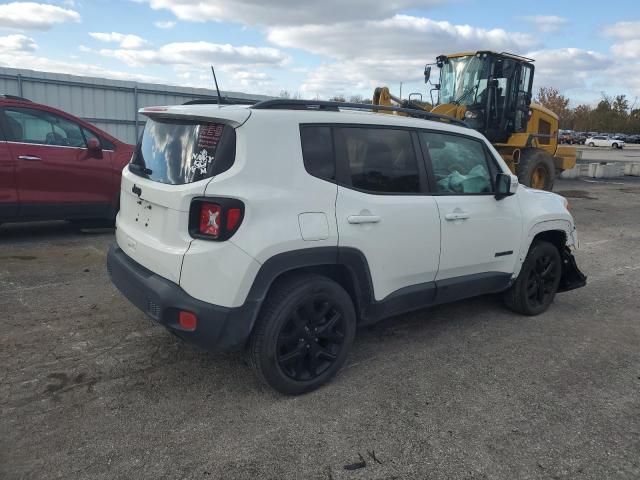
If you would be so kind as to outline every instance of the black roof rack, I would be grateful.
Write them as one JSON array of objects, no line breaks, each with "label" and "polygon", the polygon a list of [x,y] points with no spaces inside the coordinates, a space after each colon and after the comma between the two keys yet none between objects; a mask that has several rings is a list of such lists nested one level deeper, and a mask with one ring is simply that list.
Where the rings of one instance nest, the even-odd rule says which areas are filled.
[{"label": "black roof rack", "polygon": [[300,110],[333,111],[340,111],[341,108],[347,109],[376,111],[389,111],[405,113],[409,116],[429,120],[439,121],[469,128],[468,125],[463,121],[444,115],[437,114],[417,109],[391,106],[367,104],[313,100],[275,99],[258,102],[250,107],[252,109],[277,109]]},{"label": "black roof rack", "polygon": [[30,102],[32,101],[26,98],[14,95],[6,94],[0,94],[0,98],[2,98],[10,100],[14,100]]},{"label": "black roof rack", "polygon": [[228,105],[253,105],[257,103],[257,100],[245,99],[232,99],[225,97],[221,97],[219,103],[217,97],[211,98],[200,98],[187,101],[183,105],[213,104]]}]

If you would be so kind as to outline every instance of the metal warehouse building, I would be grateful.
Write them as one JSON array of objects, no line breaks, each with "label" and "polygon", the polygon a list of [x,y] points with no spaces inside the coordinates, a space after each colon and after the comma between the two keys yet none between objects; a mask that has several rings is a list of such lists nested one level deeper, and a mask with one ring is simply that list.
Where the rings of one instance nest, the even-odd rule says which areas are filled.
[{"label": "metal warehouse building", "polygon": [[[200,88],[192,88],[114,80],[0,67],[0,93],[21,96],[38,103],[46,104],[70,113],[92,123],[121,140],[130,143],[135,143],[144,125],[144,117],[137,114],[138,109],[146,106],[180,104],[197,98],[216,99],[216,90]],[[272,97],[234,92],[222,91],[223,96],[236,100],[264,100]]]}]

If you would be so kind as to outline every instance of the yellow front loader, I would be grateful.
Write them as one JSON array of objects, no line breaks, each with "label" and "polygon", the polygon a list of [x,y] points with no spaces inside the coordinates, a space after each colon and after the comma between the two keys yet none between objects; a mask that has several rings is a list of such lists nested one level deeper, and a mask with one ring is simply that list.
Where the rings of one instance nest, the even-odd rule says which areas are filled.
[{"label": "yellow front loader", "polygon": [[[465,121],[468,125],[484,134],[519,178],[520,183],[538,189],[551,190],[556,176],[564,170],[572,168],[576,162],[576,148],[558,144],[559,121],[557,115],[543,106],[532,102],[532,88],[534,72],[533,60],[513,54],[479,51],[438,56],[435,63],[440,69],[440,80],[433,86],[439,97],[430,108],[410,100],[402,100],[390,94],[388,87],[376,88],[373,100],[374,105],[399,105],[405,108],[425,110]],[[425,67],[425,82],[430,81],[431,65]]]}]

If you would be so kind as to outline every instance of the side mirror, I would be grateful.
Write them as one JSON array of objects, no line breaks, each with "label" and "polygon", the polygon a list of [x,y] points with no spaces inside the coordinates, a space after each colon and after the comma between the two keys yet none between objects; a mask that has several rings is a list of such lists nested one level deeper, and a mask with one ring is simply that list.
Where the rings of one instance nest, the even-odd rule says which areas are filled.
[{"label": "side mirror", "polygon": [[501,173],[496,174],[496,181],[495,183],[496,187],[495,196],[496,200],[500,200],[508,196],[515,194],[518,184],[517,177],[509,174]]},{"label": "side mirror", "polygon": [[87,149],[90,157],[98,158],[102,158],[102,148],[100,143],[97,138],[92,137],[87,140]]},{"label": "side mirror", "polygon": [[424,75],[425,80],[425,84],[429,82],[431,71],[431,66],[425,66]]},{"label": "side mirror", "polygon": [[89,138],[87,142],[87,149],[91,152],[98,152],[102,150],[99,140],[95,138]]}]

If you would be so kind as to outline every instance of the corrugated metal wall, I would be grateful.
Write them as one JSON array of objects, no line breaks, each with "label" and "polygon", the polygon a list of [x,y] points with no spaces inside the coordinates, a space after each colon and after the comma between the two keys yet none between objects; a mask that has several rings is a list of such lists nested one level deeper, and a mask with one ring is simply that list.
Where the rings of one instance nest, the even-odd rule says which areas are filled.
[{"label": "corrugated metal wall", "polygon": [[[171,86],[105,79],[0,67],[0,94],[7,94],[25,97],[35,102],[53,106],[93,123],[99,128],[128,143],[135,143],[144,125],[144,117],[137,115],[138,109],[147,106],[180,104],[196,98],[216,98],[215,90]],[[263,100],[271,97],[234,92],[221,91],[222,95],[236,100],[240,99]]]}]

